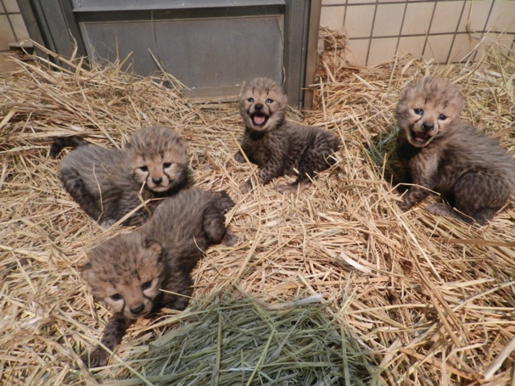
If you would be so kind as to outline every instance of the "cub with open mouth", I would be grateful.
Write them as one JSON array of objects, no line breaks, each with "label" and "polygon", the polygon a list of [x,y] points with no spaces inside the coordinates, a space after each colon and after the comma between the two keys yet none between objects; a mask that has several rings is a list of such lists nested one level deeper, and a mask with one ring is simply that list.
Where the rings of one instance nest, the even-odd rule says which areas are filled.
[{"label": "cub with open mouth", "polygon": [[439,202],[426,207],[431,213],[453,217],[471,223],[475,221],[484,226],[507,202],[511,195],[515,193],[515,163],[511,155],[499,146],[496,140],[488,137],[477,129],[460,120],[459,116],[465,105],[465,101],[457,87],[445,79],[430,76],[422,79],[402,90],[396,110],[397,123],[400,129],[397,141],[397,155],[404,168],[404,175],[401,182],[412,184],[403,195],[400,208],[405,211],[424,199],[432,192],[438,192],[451,206]]},{"label": "cub with open mouth", "polygon": [[[245,157],[260,168],[256,176],[263,185],[280,176],[297,174],[297,178],[293,183],[286,185],[278,185],[274,188],[281,192],[291,193],[303,190],[317,173],[327,169],[336,162],[333,153],[339,148],[340,140],[335,134],[317,127],[301,125],[290,122],[286,119],[287,98],[282,89],[274,80],[267,78],[255,78],[243,87],[239,96],[240,110],[245,125],[244,136],[240,145],[244,155],[239,150],[235,155],[235,159],[242,163],[246,161]],[[252,183],[250,178],[240,185],[240,190],[245,193],[252,189]]]}]

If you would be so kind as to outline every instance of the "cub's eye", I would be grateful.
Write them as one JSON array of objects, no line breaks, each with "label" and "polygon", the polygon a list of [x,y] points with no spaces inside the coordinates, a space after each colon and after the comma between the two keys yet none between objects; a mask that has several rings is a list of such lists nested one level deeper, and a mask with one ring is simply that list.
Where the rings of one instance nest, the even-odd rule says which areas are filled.
[{"label": "cub's eye", "polygon": [[251,97],[246,100],[250,103],[253,103],[255,101],[254,98]]},{"label": "cub's eye", "polygon": [[143,283],[141,287],[141,288],[143,291],[150,288],[152,285],[152,281],[148,281],[144,283]]},{"label": "cub's eye", "polygon": [[264,101],[268,104],[270,104],[274,102],[272,99],[268,98]]},{"label": "cub's eye", "polygon": [[439,120],[443,120],[442,121],[447,119],[447,116],[443,114],[440,114],[438,117]]},{"label": "cub's eye", "polygon": [[140,170],[144,172],[148,172],[148,167],[146,166],[142,166],[138,168],[140,169]]},{"label": "cub's eye", "polygon": [[422,116],[424,112],[422,109],[414,109],[415,114]]},{"label": "cub's eye", "polygon": [[122,296],[119,294],[113,294],[115,295],[111,295],[110,298],[114,301],[118,301],[122,299]]},{"label": "cub's eye", "polygon": [[163,163],[163,168],[165,169],[169,168],[172,164],[173,163]]}]

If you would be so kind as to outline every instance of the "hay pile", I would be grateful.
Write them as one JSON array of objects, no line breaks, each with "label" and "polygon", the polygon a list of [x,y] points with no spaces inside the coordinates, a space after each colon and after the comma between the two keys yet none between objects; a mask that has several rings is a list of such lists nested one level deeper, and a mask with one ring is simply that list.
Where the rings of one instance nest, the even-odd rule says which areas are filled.
[{"label": "hay pile", "polygon": [[276,305],[273,310],[269,310],[254,299],[226,294],[211,296],[196,304],[189,312],[185,312],[174,318],[167,318],[161,325],[173,325],[174,329],[148,344],[139,346],[140,350],[148,349],[149,353],[139,357],[137,361],[122,358],[130,369],[116,375],[117,381],[109,382],[110,385],[146,384],[161,385],[206,385],[269,384],[339,385],[346,379],[352,385],[366,385],[359,377],[367,377],[367,363],[360,364],[361,353],[354,351],[344,335],[337,331],[337,326],[325,317],[323,312],[324,306],[307,306],[320,301],[319,297],[313,297],[289,304]]},{"label": "hay pile", "polygon": [[[225,292],[234,293],[236,307],[254,310],[254,323],[258,323],[257,312],[270,322],[267,329],[283,336],[308,329],[325,340],[337,369],[327,364],[325,375],[351,368],[364,384],[463,385],[501,385],[514,383],[512,346],[515,336],[515,212],[511,204],[486,227],[478,228],[427,213],[422,205],[404,214],[396,207],[397,194],[389,182],[390,168],[388,162],[395,135],[393,112],[399,89],[422,74],[438,74],[456,80],[468,103],[464,119],[485,129],[515,155],[515,94],[513,88],[514,60],[492,51],[478,62],[443,66],[406,59],[371,68],[353,67],[344,61],[338,39],[326,34],[326,46],[317,78],[314,110],[303,113],[291,112],[290,118],[323,127],[341,135],[344,142],[337,164],[300,195],[282,195],[265,186],[243,196],[236,187],[249,175],[251,167],[232,160],[242,128],[236,104],[192,101],[181,96],[179,83],[171,79],[140,78],[120,71],[121,63],[101,68],[83,69],[79,58],[65,59],[61,70],[44,59],[20,64],[20,71],[0,83],[0,384],[50,384],[85,385],[128,379],[135,384],[151,384],[159,368],[176,369],[177,349],[202,352],[203,348],[167,338],[197,333],[206,336],[206,351],[216,348],[214,333],[229,334],[232,318],[221,302],[208,301]],[[82,133],[90,141],[107,147],[122,147],[134,130],[151,125],[171,125],[186,139],[198,187],[227,191],[238,204],[229,216],[231,229],[242,239],[237,247],[214,246],[194,271],[195,288],[192,313],[164,313],[155,320],[137,322],[122,342],[108,368],[88,371],[78,358],[96,342],[110,314],[103,306],[93,301],[78,272],[88,249],[117,230],[102,232],[65,193],[58,179],[59,160],[45,158],[53,136]],[[309,344],[297,339],[272,339],[263,332],[263,341],[256,341],[262,363],[241,359],[253,372],[238,373],[232,384],[274,384],[266,376],[279,370],[263,365],[272,357],[266,343]],[[285,309],[284,303],[312,297],[324,299],[322,304],[291,307],[289,330],[276,329],[272,309]],[[206,373],[235,359],[223,349],[204,369]],[[227,384],[223,371],[199,384]],[[346,384],[339,378],[316,379],[321,384]],[[202,323],[188,332],[181,320]],[[292,378],[280,384],[316,384]],[[349,344],[338,354],[336,339]],[[300,315],[309,315],[311,321],[304,326]],[[331,324],[317,322],[317,313]],[[273,363],[279,366],[286,362],[280,357]],[[174,354],[164,360],[165,351]]]}]

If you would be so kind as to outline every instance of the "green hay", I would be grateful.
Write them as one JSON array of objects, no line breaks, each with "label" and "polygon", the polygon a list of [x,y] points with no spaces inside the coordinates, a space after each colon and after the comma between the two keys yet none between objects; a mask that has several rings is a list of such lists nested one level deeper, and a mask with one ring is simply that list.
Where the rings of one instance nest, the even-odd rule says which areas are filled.
[{"label": "green hay", "polygon": [[[364,358],[342,332],[338,331],[335,324],[324,315],[327,305],[309,304],[304,306],[286,305],[279,310],[272,310],[249,297],[238,297],[226,293],[215,294],[204,301],[199,302],[189,311],[181,315],[171,330],[149,344],[148,353],[131,358],[123,364],[114,365],[103,371],[102,380],[108,385],[134,385],[145,384],[140,378],[127,373],[124,366],[130,366],[144,376],[145,380],[154,385],[311,385],[365,385],[369,374]],[[105,378],[106,373],[112,374],[118,381],[110,382]],[[117,374],[118,368],[123,374]]]}]

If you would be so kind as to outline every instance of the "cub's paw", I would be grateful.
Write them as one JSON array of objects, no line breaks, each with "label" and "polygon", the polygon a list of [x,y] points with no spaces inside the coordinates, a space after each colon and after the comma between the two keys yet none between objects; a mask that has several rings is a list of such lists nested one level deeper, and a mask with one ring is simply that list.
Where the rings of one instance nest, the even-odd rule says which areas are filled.
[{"label": "cub's paw", "polygon": [[92,352],[82,357],[83,362],[90,368],[93,368],[105,366],[107,364],[109,357],[110,354],[101,347],[96,347]]},{"label": "cub's paw", "polygon": [[241,153],[240,151],[239,151],[235,153],[234,158],[237,162],[241,163],[245,163],[246,161],[244,157]]},{"label": "cub's paw", "polygon": [[482,218],[476,218],[470,217],[455,210],[454,208],[443,203],[434,203],[427,206],[426,209],[429,212],[435,215],[444,216],[452,218],[463,221],[469,224],[473,224],[475,219],[480,225],[486,225],[486,219]]},{"label": "cub's paw", "polygon": [[435,215],[446,216],[456,217],[457,213],[455,212],[454,212],[453,208],[448,206],[448,205],[441,203],[435,203],[428,205],[426,208],[427,211]]},{"label": "cub's paw", "polygon": [[249,193],[252,189],[252,184],[250,180],[246,180],[246,181],[240,184],[239,186],[240,192],[244,194]]},{"label": "cub's paw", "polygon": [[221,241],[222,244],[228,246],[234,246],[238,244],[239,240],[238,236],[230,230],[228,229],[227,228],[225,234],[223,237]]},{"label": "cub's paw", "polygon": [[99,224],[103,231],[105,231],[109,229],[111,227],[116,223],[116,220],[112,219],[109,219],[105,220],[101,220]]},{"label": "cub's paw", "polygon": [[413,206],[405,202],[405,200],[404,200],[397,202],[398,207],[404,212],[406,212]]},{"label": "cub's paw", "polygon": [[309,186],[309,183],[299,183],[297,184],[279,184],[274,187],[274,191],[275,190],[282,193],[287,193],[292,194],[301,192]]}]

